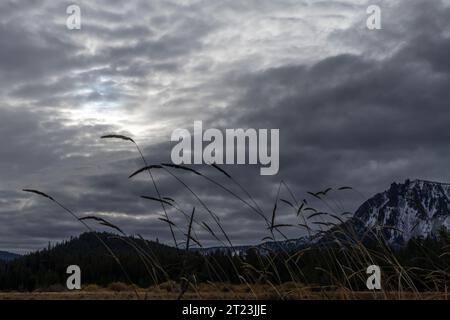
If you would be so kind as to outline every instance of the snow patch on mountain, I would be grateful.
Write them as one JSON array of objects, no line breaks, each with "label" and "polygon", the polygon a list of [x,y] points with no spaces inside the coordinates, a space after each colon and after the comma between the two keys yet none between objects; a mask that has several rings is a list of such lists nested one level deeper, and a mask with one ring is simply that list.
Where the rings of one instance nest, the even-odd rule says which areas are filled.
[{"label": "snow patch on mountain", "polygon": [[393,183],[388,190],[378,194],[365,202],[355,213],[354,218],[363,224],[364,228],[369,228],[382,230],[384,236],[388,243],[395,245],[403,245],[413,238],[422,238],[437,237],[442,229],[450,230],[450,184],[421,180],[406,180],[404,184]]},{"label": "snow patch on mountain", "polygon": [[[442,229],[450,230],[450,184],[423,180],[407,180],[403,183],[392,183],[389,189],[374,196],[362,204],[357,210],[352,218],[344,223],[347,230],[349,226],[362,238],[368,234],[367,229],[383,235],[386,242],[394,247],[401,247],[407,244],[412,238],[437,238]],[[267,242],[253,246],[240,246],[232,248],[219,247],[200,249],[202,253],[208,254],[218,251],[225,251],[243,253],[250,249],[256,249],[263,254],[279,250],[290,251],[316,245],[326,245],[334,242],[334,236],[332,231],[340,227],[338,226],[324,233],[319,237],[315,236],[311,237],[307,236],[291,240]]]}]

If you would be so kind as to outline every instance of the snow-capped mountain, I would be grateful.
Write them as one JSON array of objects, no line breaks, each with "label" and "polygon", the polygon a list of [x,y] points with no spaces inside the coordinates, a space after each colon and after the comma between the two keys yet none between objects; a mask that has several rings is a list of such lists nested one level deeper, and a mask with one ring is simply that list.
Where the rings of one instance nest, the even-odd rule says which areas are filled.
[{"label": "snow-capped mountain", "polygon": [[[337,235],[333,231],[340,229],[349,233],[348,240],[354,240],[355,235],[361,240],[370,240],[370,235],[376,234],[382,235],[385,241],[393,247],[400,247],[406,244],[413,238],[436,238],[442,229],[450,230],[450,184],[420,180],[407,180],[403,183],[392,183],[389,189],[372,197],[361,205],[352,217],[343,224],[334,227],[320,235],[311,238],[305,237],[289,240],[263,243],[255,246],[241,246],[233,249],[242,252],[254,247],[262,254],[281,249],[290,251],[316,245],[326,245],[333,242]],[[219,250],[229,250],[229,248],[217,247],[200,250],[205,253],[209,253]],[[345,240],[341,234],[340,240]]]},{"label": "snow-capped mountain", "polygon": [[381,230],[386,241],[392,245],[401,246],[407,243],[410,239],[419,237],[423,238],[436,237],[442,228],[450,230],[450,184],[419,180],[410,181],[406,180],[403,184],[393,183],[388,190],[376,195],[362,204],[356,212],[353,219],[356,224],[363,225],[364,228],[369,228]]}]

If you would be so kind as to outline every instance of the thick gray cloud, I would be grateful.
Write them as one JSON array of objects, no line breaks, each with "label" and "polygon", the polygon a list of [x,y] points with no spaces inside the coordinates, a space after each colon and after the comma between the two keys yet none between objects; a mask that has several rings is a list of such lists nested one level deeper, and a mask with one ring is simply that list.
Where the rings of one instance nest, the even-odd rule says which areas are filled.
[{"label": "thick gray cloud", "polygon": [[[450,9],[447,1],[377,1],[382,8],[383,30],[369,31],[365,26],[367,0],[323,1],[132,1],[126,4],[118,1],[78,1],[82,11],[82,29],[70,31],[65,26],[67,4],[41,0],[28,4],[17,1],[5,1],[0,4],[0,97],[0,249],[25,252],[82,232],[83,227],[51,202],[21,192],[21,188],[36,188],[51,194],[81,215],[100,215],[119,225],[127,232],[171,243],[167,224],[157,218],[163,213],[158,203],[142,199],[140,195],[156,196],[147,175],[128,180],[129,174],[143,165],[133,145],[127,142],[99,140],[101,134],[118,133],[132,135],[143,149],[148,163],[170,162],[170,132],[179,127],[191,129],[194,120],[204,120],[204,127],[231,128],[280,128],[280,173],[274,177],[260,176],[258,166],[224,166],[252,194],[266,215],[270,216],[280,180],[286,181],[300,201],[308,191],[351,184],[362,193],[332,193],[329,202],[338,211],[352,211],[367,197],[386,188],[392,182],[414,177],[450,182],[446,168],[450,158],[448,150],[450,114],[448,110],[450,75]],[[187,184],[219,218],[234,243],[256,243],[268,234],[264,222],[250,209],[223,189],[203,178],[190,173],[171,170],[173,174]],[[157,170],[155,174],[162,195],[174,198],[185,213],[196,207],[198,222],[206,222],[220,237],[220,231],[208,212],[182,183],[165,171]],[[195,166],[199,170],[245,198],[245,194],[222,174],[210,167]],[[176,237],[182,239],[186,223],[182,212],[168,208],[168,215],[177,224]],[[280,223],[299,223],[291,208],[280,203],[277,218]],[[206,245],[217,244],[212,236],[196,224],[197,237]],[[294,228],[285,230],[288,237],[301,236],[302,230]],[[281,187],[281,198],[290,199],[288,189]],[[307,198],[316,206],[329,210],[326,205]]]}]

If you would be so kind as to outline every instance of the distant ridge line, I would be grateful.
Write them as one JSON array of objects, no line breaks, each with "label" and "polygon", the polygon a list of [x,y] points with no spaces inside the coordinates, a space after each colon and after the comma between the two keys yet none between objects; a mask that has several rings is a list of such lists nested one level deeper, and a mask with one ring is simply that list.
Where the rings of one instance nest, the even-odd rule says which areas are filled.
[{"label": "distant ridge line", "polygon": [[420,182],[429,183],[441,185],[450,185],[450,183],[440,182],[428,180],[422,179],[416,179],[412,181],[415,182]]}]

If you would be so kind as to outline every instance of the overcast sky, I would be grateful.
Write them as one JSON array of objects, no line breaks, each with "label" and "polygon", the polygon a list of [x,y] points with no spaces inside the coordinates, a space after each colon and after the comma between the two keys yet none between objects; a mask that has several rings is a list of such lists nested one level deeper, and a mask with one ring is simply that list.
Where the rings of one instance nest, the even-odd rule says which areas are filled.
[{"label": "overcast sky", "polygon": [[[205,128],[280,128],[280,170],[277,176],[259,176],[259,166],[222,166],[249,190],[267,216],[271,215],[279,181],[284,180],[299,199],[306,198],[306,192],[349,185],[361,192],[333,192],[330,202],[343,211],[352,211],[368,197],[387,188],[392,182],[418,178],[449,182],[450,143],[450,8],[447,1],[429,0],[380,1],[352,0],[331,1],[299,0],[248,0],[74,1],[20,1],[2,0],[0,9],[0,249],[23,253],[86,231],[81,225],[48,200],[21,192],[22,188],[34,188],[49,193],[81,216],[95,214],[121,226],[125,232],[172,244],[167,224],[157,219],[162,213],[160,204],[140,199],[140,195],[156,195],[146,175],[129,180],[128,175],[143,166],[132,144],[126,142],[99,140],[102,134],[119,133],[130,135],[140,144],[149,163],[170,162],[170,134],[176,128],[192,128],[194,120],[203,120]],[[234,244],[257,243],[268,234],[264,223],[253,211],[206,180],[189,173],[172,171],[192,188],[219,218]],[[220,235],[211,217],[185,188],[167,173],[154,171],[162,196],[173,197],[187,213],[196,205],[198,221],[205,221]],[[81,30],[68,30],[66,26],[66,7],[73,3],[81,7]],[[366,9],[372,3],[382,8],[382,30],[368,30]],[[213,168],[198,166],[198,170],[228,186],[245,199],[245,194]],[[291,208],[279,203],[277,223],[299,223]],[[181,242],[186,228],[185,218],[178,212],[169,211],[169,216],[177,224],[176,235]],[[217,244],[207,232],[195,225],[196,237],[206,245]],[[289,238],[302,235],[301,229],[285,229]],[[281,197],[290,200],[288,191],[281,189]],[[309,197],[309,201],[317,207],[324,206]]]}]

